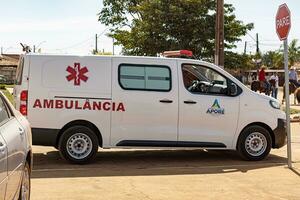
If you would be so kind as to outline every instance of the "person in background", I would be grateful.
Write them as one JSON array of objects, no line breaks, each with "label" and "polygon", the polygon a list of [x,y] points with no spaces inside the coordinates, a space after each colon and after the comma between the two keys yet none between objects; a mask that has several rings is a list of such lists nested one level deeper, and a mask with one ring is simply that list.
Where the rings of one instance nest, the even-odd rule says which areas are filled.
[{"label": "person in background", "polygon": [[257,80],[257,76],[254,72],[251,76],[252,76],[252,81],[253,81]]},{"label": "person in background", "polygon": [[266,76],[264,67],[263,66],[259,72],[259,81],[263,83],[264,83],[265,88],[269,91],[270,91],[270,85],[268,81],[266,80]]},{"label": "person in background", "polygon": [[241,70],[240,69],[241,79],[243,84],[247,84],[247,76],[246,78],[245,72],[244,72]]},{"label": "person in background", "polygon": [[239,70],[235,70],[234,73],[234,77],[240,81],[241,82],[242,82],[241,75],[241,71]]},{"label": "person in background", "polygon": [[247,82],[247,84],[251,85],[251,84],[253,80],[252,81],[252,77],[251,73],[249,73],[247,79],[248,84]]},{"label": "person in background", "polygon": [[258,76],[259,74],[259,81],[263,81],[262,82],[266,81],[265,75],[265,71],[263,67],[262,66],[261,71],[260,69]]},{"label": "person in background", "polygon": [[296,87],[299,87],[298,78],[297,73],[295,67],[291,67],[290,71],[289,72],[289,82],[293,83]]},{"label": "person in background", "polygon": [[277,71],[276,73],[272,73],[274,74],[270,77],[270,82],[272,86],[272,98],[273,96],[276,100],[277,98],[278,91],[279,85],[279,79]]}]

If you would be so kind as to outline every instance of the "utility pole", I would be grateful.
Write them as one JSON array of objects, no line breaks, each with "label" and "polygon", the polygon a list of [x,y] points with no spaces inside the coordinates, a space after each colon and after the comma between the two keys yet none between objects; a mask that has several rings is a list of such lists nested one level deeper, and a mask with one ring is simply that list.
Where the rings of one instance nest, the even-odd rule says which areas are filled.
[{"label": "utility pole", "polygon": [[216,17],[215,36],[215,64],[223,68],[224,68],[224,0],[217,0],[216,11]]},{"label": "utility pole", "polygon": [[113,45],[113,49],[112,54],[115,55],[115,44],[114,46],[115,41],[113,37],[112,39]]},{"label": "utility pole", "polygon": [[1,56],[3,53],[3,47],[1,47]]},{"label": "utility pole", "polygon": [[258,77],[260,67],[261,59],[259,57],[259,45],[258,32],[256,35],[256,57],[257,57],[255,61],[256,62],[257,72],[257,81],[259,77],[259,75]]},{"label": "utility pole", "polygon": [[33,45],[33,52],[34,54],[36,50],[36,46],[34,45]]},{"label": "utility pole", "polygon": [[95,38],[95,51],[97,54],[98,50],[98,35],[96,33]]},{"label": "utility pole", "polygon": [[259,54],[259,45],[258,32],[256,35],[256,53]]},{"label": "utility pole", "polygon": [[244,54],[248,53],[247,52],[247,41],[245,41],[244,50]]}]

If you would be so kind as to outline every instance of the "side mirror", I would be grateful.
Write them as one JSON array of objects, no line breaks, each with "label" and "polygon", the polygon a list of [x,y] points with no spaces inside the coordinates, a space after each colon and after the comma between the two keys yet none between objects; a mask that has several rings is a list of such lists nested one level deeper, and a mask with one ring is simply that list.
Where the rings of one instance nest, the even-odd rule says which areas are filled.
[{"label": "side mirror", "polygon": [[229,95],[232,96],[236,96],[238,92],[238,89],[236,84],[235,83],[231,83],[230,86],[229,91]]}]

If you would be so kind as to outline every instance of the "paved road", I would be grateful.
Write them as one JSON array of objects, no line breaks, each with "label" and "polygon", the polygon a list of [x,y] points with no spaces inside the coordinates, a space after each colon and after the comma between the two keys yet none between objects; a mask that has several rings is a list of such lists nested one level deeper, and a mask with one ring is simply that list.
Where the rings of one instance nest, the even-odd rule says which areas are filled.
[{"label": "paved road", "polygon": [[99,152],[95,163],[88,165],[71,165],[62,160],[54,148],[34,146],[34,168],[32,176],[32,200],[40,199],[44,200],[57,199],[103,199],[107,200],[114,199],[134,200],[149,199],[161,200],[166,199],[178,200],[203,199],[300,199],[300,124],[293,124],[292,128],[293,136],[293,160],[296,168],[294,172],[286,168],[286,148],[272,151],[270,156],[266,160],[259,162],[249,162],[243,161],[233,152],[228,151],[176,150],[105,150]]}]

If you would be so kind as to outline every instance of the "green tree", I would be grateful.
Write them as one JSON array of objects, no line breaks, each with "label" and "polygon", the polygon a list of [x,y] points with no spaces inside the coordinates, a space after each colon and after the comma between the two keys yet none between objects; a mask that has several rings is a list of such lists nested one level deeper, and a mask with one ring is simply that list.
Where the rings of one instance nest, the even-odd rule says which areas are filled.
[{"label": "green tree", "polygon": [[269,51],[265,53],[262,57],[262,59],[263,65],[267,66],[269,68],[282,68],[283,66],[283,56],[282,51],[281,53],[278,49],[278,51]]},{"label": "green tree", "polygon": [[[213,59],[214,52],[215,20],[215,13],[216,5],[215,0],[121,0],[117,1],[113,0],[104,0],[103,3],[104,6],[99,14],[99,21],[104,24],[111,27],[111,32],[110,36],[116,39],[115,44],[123,46],[123,53],[129,55],[150,55],[154,56],[166,50],[188,49],[193,51],[196,58],[200,58],[209,60]],[[237,20],[234,14],[234,7],[230,4],[224,4],[224,18],[225,46],[227,50],[235,47],[235,42],[239,41],[241,36],[245,35],[247,31],[253,29],[253,24],[245,24],[241,21]]]},{"label": "green tree", "polygon": [[298,40],[297,39],[293,39],[289,45],[288,47],[289,59],[289,65],[292,66],[297,62],[300,60],[300,46],[297,45]]},{"label": "green tree", "polygon": [[251,69],[255,68],[255,65],[252,60],[253,56],[252,56],[245,54],[240,54],[228,51],[226,51],[225,54],[225,64],[226,68],[233,69]]}]

